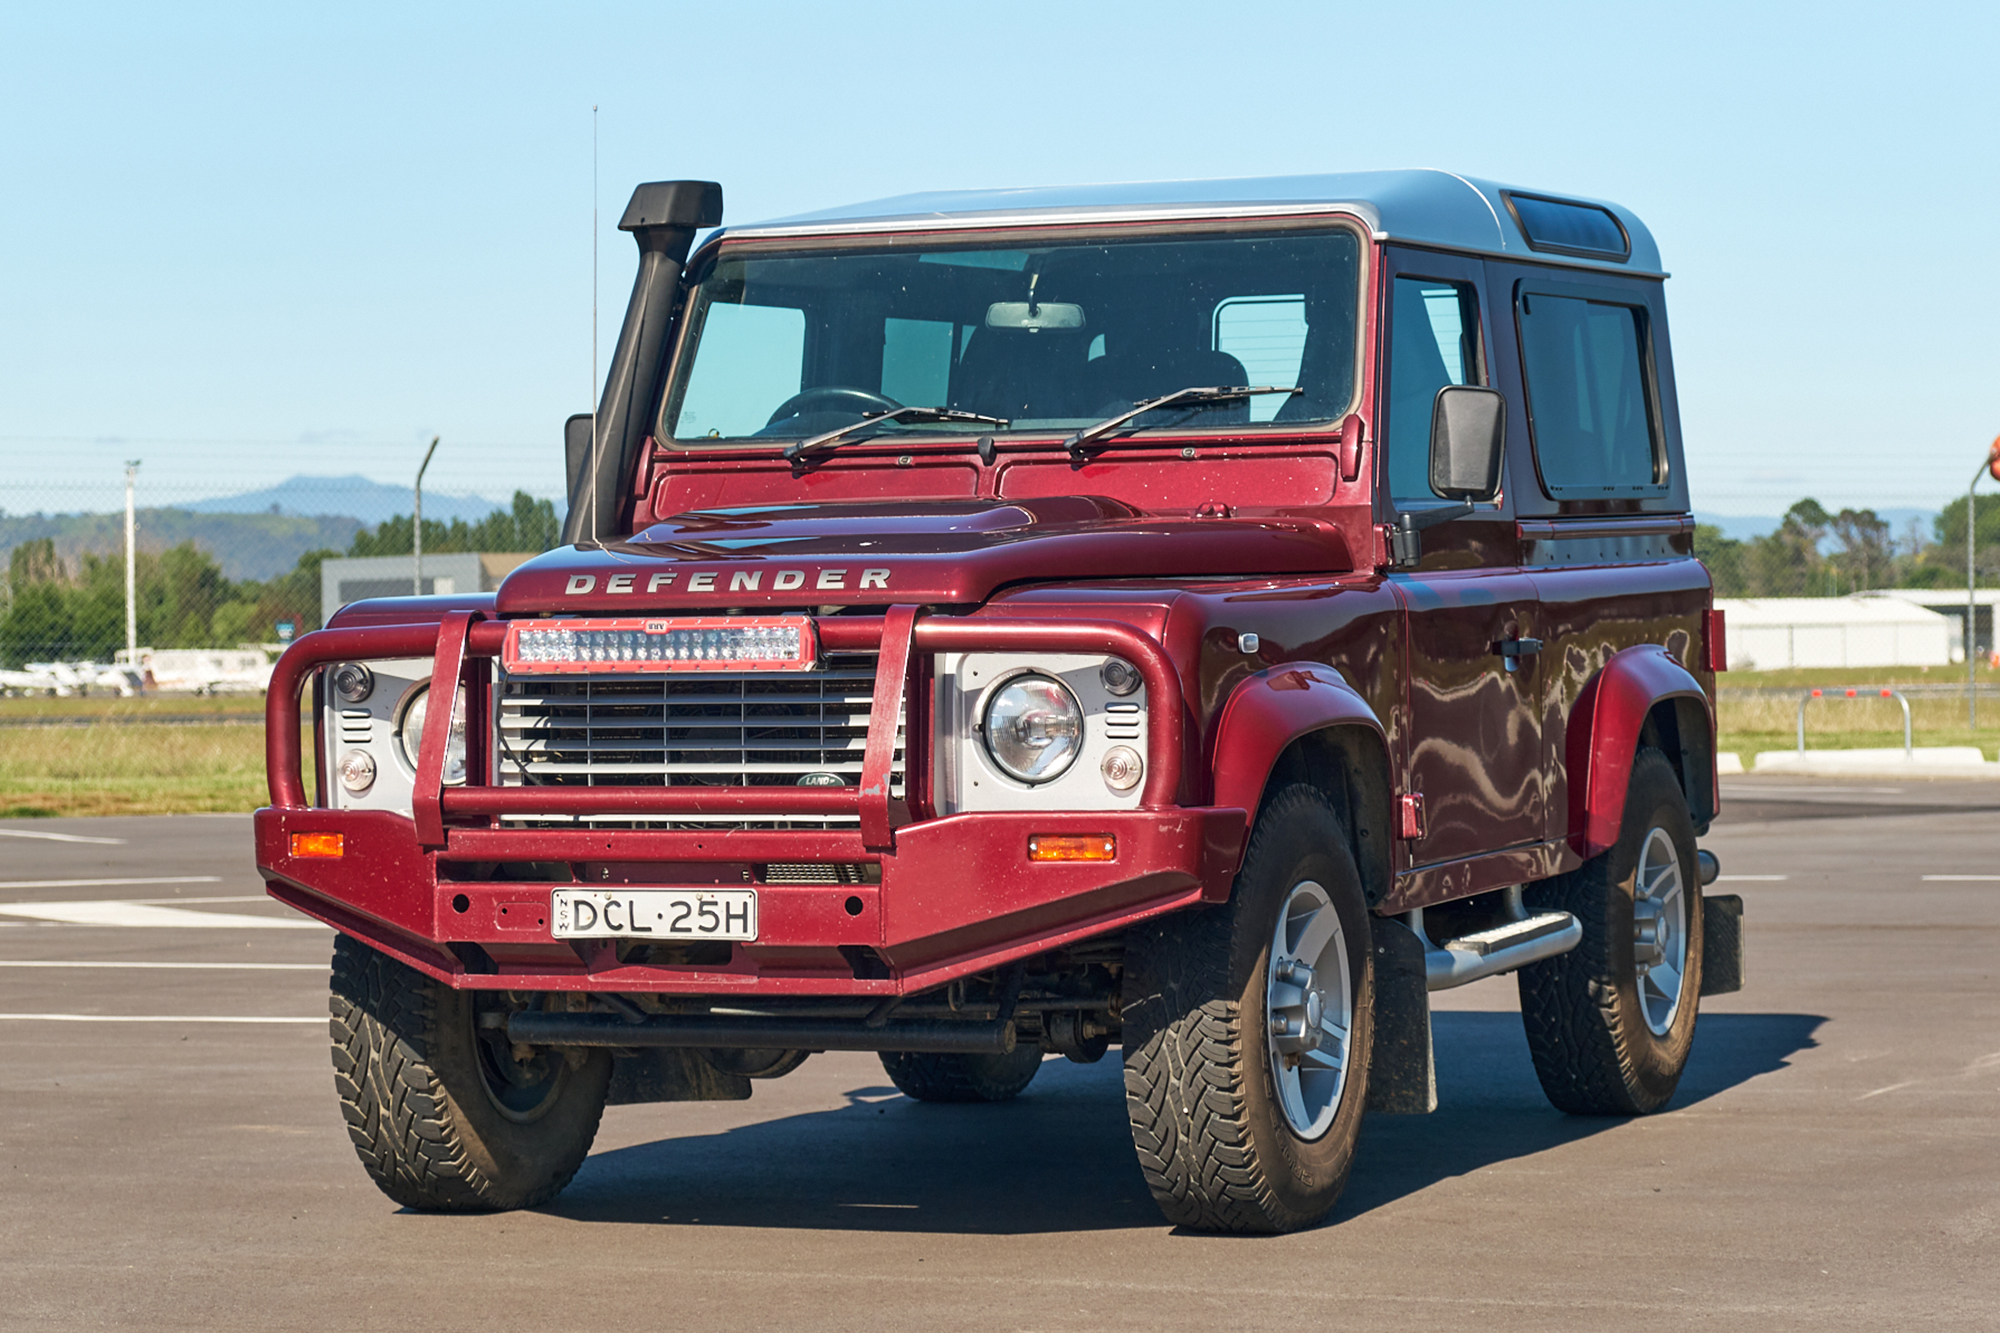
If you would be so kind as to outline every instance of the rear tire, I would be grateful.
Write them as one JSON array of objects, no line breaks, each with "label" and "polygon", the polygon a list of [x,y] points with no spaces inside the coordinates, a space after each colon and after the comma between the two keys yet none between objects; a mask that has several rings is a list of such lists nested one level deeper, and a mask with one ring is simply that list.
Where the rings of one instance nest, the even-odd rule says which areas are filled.
[{"label": "rear tire", "polygon": [[1037,1046],[1018,1045],[1010,1053],[994,1055],[900,1052],[880,1052],[882,1065],[897,1089],[914,1100],[942,1103],[1005,1102],[1020,1094],[1037,1075],[1043,1054]]},{"label": "rear tire", "polygon": [[1694,829],[1678,776],[1661,751],[1645,747],[1634,757],[1619,840],[1611,849],[1568,874],[1528,886],[1525,899],[1533,908],[1571,911],[1582,925],[1582,939],[1572,951],[1522,968],[1518,975],[1522,1015],[1537,1075],[1551,1103],[1569,1114],[1629,1116],[1657,1111],[1672,1098],[1690,1053],[1701,992],[1703,925]]},{"label": "rear tire", "polygon": [[356,1152],[379,1188],[398,1204],[421,1211],[469,1212],[528,1208],[547,1202],[565,1187],[587,1155],[606,1102],[613,1060],[607,1050],[565,1052],[537,1048],[522,1062],[500,1027],[480,1024],[481,1012],[500,1017],[510,1005],[499,994],[458,991],[345,936],[339,936],[333,953],[330,1026],[336,1089]]},{"label": "rear tire", "polygon": [[1276,794],[1261,812],[1229,904],[1162,917],[1127,936],[1122,1012],[1127,1105],[1140,1167],[1157,1202],[1171,1224],[1210,1231],[1264,1233],[1301,1230],[1330,1213],[1347,1183],[1363,1113],[1372,1036],[1372,954],[1368,907],[1343,828],[1320,790],[1296,784]]}]

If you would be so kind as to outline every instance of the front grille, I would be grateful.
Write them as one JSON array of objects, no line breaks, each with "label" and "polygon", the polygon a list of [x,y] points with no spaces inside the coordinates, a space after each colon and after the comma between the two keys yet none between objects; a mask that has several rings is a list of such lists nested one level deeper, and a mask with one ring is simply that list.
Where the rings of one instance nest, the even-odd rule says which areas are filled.
[{"label": "front grille", "polygon": [[[501,672],[496,683],[496,747],[498,779],[501,786],[616,786],[794,787],[804,785],[859,784],[876,666],[875,654],[833,654],[812,671],[549,677]],[[512,826],[555,827],[583,822],[599,827],[668,828],[819,828],[856,826],[855,817],[799,817],[677,816],[673,818],[513,816],[504,821]],[[903,717],[900,708],[890,791],[900,798],[904,785]]]}]

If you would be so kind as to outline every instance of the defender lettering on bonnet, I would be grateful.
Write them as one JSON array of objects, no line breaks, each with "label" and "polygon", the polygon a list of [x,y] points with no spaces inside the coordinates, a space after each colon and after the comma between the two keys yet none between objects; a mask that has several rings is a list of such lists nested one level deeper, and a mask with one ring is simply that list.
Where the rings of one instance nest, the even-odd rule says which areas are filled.
[{"label": "defender lettering on bonnet", "polygon": [[[727,592],[759,591],[765,573],[763,569],[739,570],[728,572]],[[814,590],[847,590],[848,568],[819,568],[813,584]],[[854,590],[888,590],[892,571],[887,568],[863,568]],[[807,570],[777,570],[772,580],[771,591],[801,590],[807,583]],[[686,585],[687,592],[718,592],[723,571],[704,571],[691,574]],[[620,573],[608,576],[602,591],[606,594],[631,594],[640,591],[635,585],[638,574]],[[569,575],[565,595],[587,595],[596,590],[597,576],[588,574]],[[678,571],[663,571],[649,575],[644,591],[650,595],[670,587],[678,577]]]}]

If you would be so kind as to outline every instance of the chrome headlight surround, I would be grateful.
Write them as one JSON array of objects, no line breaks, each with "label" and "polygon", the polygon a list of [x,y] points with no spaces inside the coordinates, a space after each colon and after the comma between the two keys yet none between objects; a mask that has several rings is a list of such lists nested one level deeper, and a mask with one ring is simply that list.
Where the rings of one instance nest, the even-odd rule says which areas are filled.
[{"label": "chrome headlight surround", "polygon": [[[398,733],[414,697],[426,687],[435,662],[425,657],[336,663],[322,669],[320,722],[324,754],[320,789],[327,804],[336,809],[383,811],[408,815],[412,813],[415,768],[404,752]],[[352,687],[364,678],[369,689],[358,698],[345,697],[333,677],[345,667],[357,668],[347,673],[348,695],[361,693]],[[361,784],[358,758],[347,773],[342,770],[357,753],[373,762],[373,780]]]},{"label": "chrome headlight surround", "polygon": [[1009,675],[989,688],[979,706],[979,733],[988,757],[1003,772],[1018,781],[1037,786],[1058,779],[1071,769],[1083,749],[1085,716],[1076,696],[1061,680],[1039,671],[1027,670]]}]

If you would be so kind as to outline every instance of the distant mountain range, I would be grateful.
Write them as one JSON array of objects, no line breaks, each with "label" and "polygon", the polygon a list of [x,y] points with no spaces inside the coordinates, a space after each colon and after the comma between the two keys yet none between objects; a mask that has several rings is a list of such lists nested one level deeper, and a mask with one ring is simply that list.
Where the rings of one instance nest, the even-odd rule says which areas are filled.
[{"label": "distant mountain range", "polygon": [[[229,580],[265,580],[292,569],[305,551],[323,548],[346,551],[358,529],[411,513],[412,497],[409,488],[376,482],[362,476],[320,477],[300,475],[262,490],[195,501],[170,508],[141,508],[136,515],[140,550],[157,551],[189,541],[214,556]],[[0,515],[0,570],[13,547],[25,541],[51,538],[64,562],[74,562],[80,553],[116,554],[123,551],[123,511],[115,513]],[[475,522],[512,503],[478,496],[426,492],[424,506],[426,520]],[[560,500],[555,505],[559,517],[566,508]]]},{"label": "distant mountain range", "polygon": [[[332,477],[299,475],[266,489],[197,501],[178,506],[191,512],[217,514],[267,513],[291,516],[336,516],[352,518],[371,527],[393,516],[411,514],[413,497],[410,487],[381,483],[359,475]],[[425,518],[447,522],[457,518],[473,523],[496,510],[509,508],[511,502],[474,495],[457,495],[427,491],[424,497]],[[558,500],[557,511],[560,516],[566,506]]]},{"label": "distant mountain range", "polygon": [[[306,551],[323,548],[345,551],[362,523],[353,517],[287,515],[279,513],[193,513],[183,509],[140,509],[136,514],[138,547],[152,553],[189,541],[213,556],[227,578],[266,580],[292,569]],[[62,561],[73,567],[82,551],[122,557],[124,539],[123,512],[110,514],[0,515],[0,569],[13,548],[23,542],[51,538]]]}]

